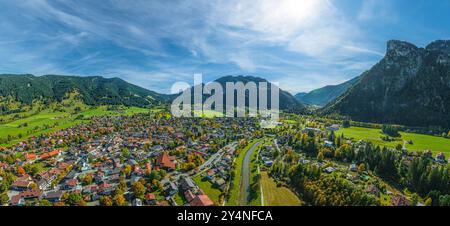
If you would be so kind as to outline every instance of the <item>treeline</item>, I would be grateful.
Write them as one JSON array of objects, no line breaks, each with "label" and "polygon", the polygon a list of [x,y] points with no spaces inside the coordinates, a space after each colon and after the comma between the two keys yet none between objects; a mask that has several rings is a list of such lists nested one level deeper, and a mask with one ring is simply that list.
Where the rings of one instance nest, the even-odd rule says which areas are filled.
[{"label": "treeline", "polygon": [[449,205],[450,203],[438,203],[440,199],[450,198],[450,165],[445,165],[437,164],[432,161],[431,156],[421,153],[414,155],[407,155],[407,153],[385,147],[381,148],[370,143],[366,143],[358,147],[345,144],[336,149],[333,157],[338,160],[356,162],[365,164],[366,168],[372,171],[377,175],[387,181],[398,185],[411,191],[416,192],[423,196],[429,197],[433,200],[433,204],[438,205]]},{"label": "treeline", "polygon": [[325,174],[321,173],[320,166],[309,164],[297,164],[291,165],[281,161],[277,161],[271,168],[271,175],[277,178],[285,178],[286,182],[298,193],[301,194],[301,198],[308,203],[317,206],[368,206],[381,205],[375,196],[366,192],[360,187],[345,179],[344,174]]}]

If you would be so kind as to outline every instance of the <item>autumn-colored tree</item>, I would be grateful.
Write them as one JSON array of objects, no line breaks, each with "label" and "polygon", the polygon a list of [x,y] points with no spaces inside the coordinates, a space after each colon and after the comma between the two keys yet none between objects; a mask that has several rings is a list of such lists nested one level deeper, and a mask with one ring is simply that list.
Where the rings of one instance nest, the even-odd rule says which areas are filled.
[{"label": "autumn-colored tree", "polygon": [[18,167],[17,170],[17,174],[22,176],[23,175],[26,173],[23,167]]},{"label": "autumn-colored tree", "polygon": [[317,160],[320,162],[322,162],[324,158],[323,152],[319,152],[317,156]]},{"label": "autumn-colored tree", "polygon": [[111,206],[113,205],[113,201],[110,196],[104,196],[100,198],[100,204],[104,206]]},{"label": "autumn-colored tree", "polygon": [[30,188],[33,189],[38,189],[38,185],[37,184],[33,182],[33,183],[30,184]]},{"label": "autumn-colored tree", "polygon": [[118,187],[118,189],[122,190],[123,191],[127,190],[127,185],[125,179],[126,178],[121,177],[120,180]]},{"label": "autumn-colored tree", "polygon": [[139,182],[137,182],[132,185],[132,190],[137,198],[143,199],[144,198],[145,192],[146,190],[144,185],[138,181]]},{"label": "autumn-colored tree", "polygon": [[366,169],[365,165],[366,164],[362,163],[358,166],[358,172],[361,173],[365,171]]},{"label": "autumn-colored tree", "polygon": [[54,206],[65,206],[67,205],[63,202],[58,202],[54,203]]},{"label": "autumn-colored tree", "polygon": [[92,183],[93,179],[93,178],[92,174],[88,174],[83,178],[82,183],[85,185],[90,185]]},{"label": "autumn-colored tree", "polygon": [[123,172],[128,178],[130,176],[132,171],[132,167],[130,165],[126,165],[123,170]]},{"label": "autumn-colored tree", "polygon": [[126,204],[126,200],[123,194],[119,193],[117,193],[114,197],[113,199],[114,205],[118,206],[122,206]]},{"label": "autumn-colored tree", "polygon": [[82,200],[77,201],[76,205],[77,203],[77,206],[87,206],[87,204],[85,200],[81,199]]},{"label": "autumn-colored tree", "polygon": [[424,205],[427,206],[431,206],[432,204],[432,199],[431,198],[427,198],[425,201]]}]

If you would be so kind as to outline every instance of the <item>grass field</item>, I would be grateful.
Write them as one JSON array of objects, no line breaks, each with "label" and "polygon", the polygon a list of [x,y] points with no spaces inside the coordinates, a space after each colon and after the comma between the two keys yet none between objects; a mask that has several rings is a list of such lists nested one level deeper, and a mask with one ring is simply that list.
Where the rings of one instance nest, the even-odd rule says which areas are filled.
[{"label": "grass field", "polygon": [[364,140],[369,141],[375,144],[380,145],[391,147],[395,147],[399,144],[403,145],[403,140],[412,140],[414,144],[406,144],[406,148],[409,150],[431,150],[435,154],[441,152],[445,152],[447,157],[450,153],[450,139],[428,135],[400,132],[401,136],[401,140],[392,142],[384,141],[381,138],[383,135],[380,129],[376,129],[357,127],[352,127],[348,128],[343,128],[335,132],[339,137],[343,132],[345,137],[352,138],[356,140]]},{"label": "grass field", "polygon": [[298,206],[302,205],[301,200],[291,191],[285,187],[277,187],[276,183],[273,179],[269,177],[265,171],[261,171],[261,184],[263,192],[264,198],[264,206]]},{"label": "grass field", "polygon": [[181,189],[177,194],[173,195],[175,196],[173,197],[178,206],[183,206],[186,201],[184,195],[183,196]]},{"label": "grass field", "polygon": [[213,202],[219,205],[219,197],[222,193],[221,190],[218,189],[214,187],[212,183],[208,181],[203,181],[202,178],[202,174],[201,176],[200,174],[194,177],[193,178],[194,182],[204,191]]},{"label": "grass field", "polygon": [[[37,136],[41,134],[64,129],[86,121],[86,119],[93,116],[112,115],[133,115],[133,114],[149,112],[149,109],[134,107],[123,107],[118,110],[108,110],[107,106],[86,108],[79,112],[75,113],[71,110],[65,109],[66,111],[62,112],[58,111],[56,112],[49,109],[44,110],[36,114],[20,119],[6,123],[0,125],[0,137],[1,139],[0,146],[9,146],[27,138],[33,136]],[[83,119],[77,117],[83,115]],[[4,141],[9,137],[10,137],[9,141]]]},{"label": "grass field", "polygon": [[217,111],[209,110],[195,111],[194,109],[194,114],[198,114],[202,116],[200,117],[206,118],[223,117],[223,113]]},{"label": "grass field", "polygon": [[238,206],[239,204],[239,199],[240,187],[239,187],[241,179],[242,167],[243,162],[245,155],[253,145],[259,141],[261,139],[256,139],[249,143],[245,148],[241,150],[238,156],[235,160],[235,167],[234,171],[235,173],[235,177],[233,178],[233,182],[234,186],[233,187],[229,192],[230,192],[230,197],[227,202],[226,205],[231,206]]},{"label": "grass field", "polygon": [[[259,150],[257,149],[251,154],[250,167],[250,182],[251,184],[254,183],[255,179],[256,176],[260,174],[258,171],[258,156]],[[259,191],[255,194],[255,198],[251,199],[250,203],[248,204],[251,206],[261,206],[261,195]]]}]

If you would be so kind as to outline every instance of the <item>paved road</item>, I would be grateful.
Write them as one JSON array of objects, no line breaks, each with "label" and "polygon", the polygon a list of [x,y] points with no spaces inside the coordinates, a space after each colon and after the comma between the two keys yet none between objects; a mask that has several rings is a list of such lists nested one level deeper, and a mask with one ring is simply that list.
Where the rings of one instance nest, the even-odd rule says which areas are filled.
[{"label": "paved road", "polygon": [[[206,171],[210,169],[211,169],[212,165],[217,163],[222,160],[222,158],[226,152],[225,148],[229,148],[234,152],[237,146],[237,142],[232,142],[224,147],[214,154],[210,156],[210,158],[206,161],[199,167],[199,171],[195,173],[195,175],[190,176],[192,177],[201,174]],[[179,171],[175,171],[170,173],[169,172],[169,177],[173,175],[173,181],[178,181],[180,177],[185,176],[189,176],[191,175],[188,173],[176,173]],[[160,181],[164,184],[168,181],[168,179],[163,182],[164,181]]]},{"label": "paved road", "polygon": [[244,157],[241,174],[240,195],[240,205],[245,207],[248,203],[248,199],[250,192],[250,159],[251,155],[255,150],[263,141],[258,141],[248,150]]}]

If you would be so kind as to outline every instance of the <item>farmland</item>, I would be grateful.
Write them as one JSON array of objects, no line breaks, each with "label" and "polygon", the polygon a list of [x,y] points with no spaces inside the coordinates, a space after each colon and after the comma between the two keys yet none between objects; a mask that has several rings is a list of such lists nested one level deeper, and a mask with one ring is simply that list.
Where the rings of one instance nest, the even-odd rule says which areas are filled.
[{"label": "farmland", "polygon": [[385,141],[381,139],[383,135],[380,129],[365,128],[359,127],[351,127],[349,128],[342,128],[335,133],[339,136],[343,133],[345,137],[352,138],[356,140],[364,140],[369,141],[375,144],[384,146],[393,147],[397,146],[399,144],[403,145],[405,140],[406,141],[412,140],[412,144],[408,144],[407,141],[405,147],[409,150],[417,151],[424,150],[431,150],[435,154],[441,152],[448,154],[450,154],[450,139],[428,135],[418,134],[412,133],[400,132],[401,137],[395,141]]},{"label": "farmland", "polygon": [[302,205],[301,201],[292,191],[285,187],[277,187],[276,183],[273,179],[268,176],[267,172],[261,170],[261,184],[263,192],[264,198],[264,206],[297,206]]}]

